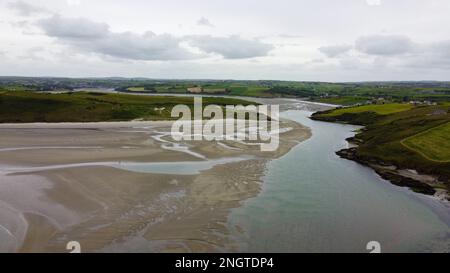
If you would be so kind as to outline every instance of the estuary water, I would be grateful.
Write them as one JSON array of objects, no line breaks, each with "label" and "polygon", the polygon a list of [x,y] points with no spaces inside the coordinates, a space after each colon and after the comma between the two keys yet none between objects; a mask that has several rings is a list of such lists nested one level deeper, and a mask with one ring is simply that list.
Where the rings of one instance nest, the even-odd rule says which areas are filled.
[{"label": "estuary water", "polygon": [[245,201],[242,206],[233,210],[228,223],[240,251],[249,252],[369,252],[366,248],[367,242],[376,241],[380,243],[382,252],[450,252],[450,208],[445,204],[430,197],[417,194],[407,189],[395,186],[380,178],[374,171],[355,162],[339,158],[334,152],[347,147],[346,138],[353,135],[358,127],[354,126],[314,121],[308,118],[311,112],[294,110],[283,112],[282,116],[296,121],[311,128],[313,134],[311,138],[295,147],[286,155],[269,163],[261,192],[257,197]]}]

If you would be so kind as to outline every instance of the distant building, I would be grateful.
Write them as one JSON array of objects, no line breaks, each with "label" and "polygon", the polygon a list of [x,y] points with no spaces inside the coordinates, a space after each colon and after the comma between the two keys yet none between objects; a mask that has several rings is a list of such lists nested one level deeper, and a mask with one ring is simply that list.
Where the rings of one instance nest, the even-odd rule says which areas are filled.
[{"label": "distant building", "polygon": [[437,103],[436,102],[426,101],[411,101],[408,103],[415,105],[437,105]]},{"label": "distant building", "polygon": [[187,88],[187,91],[191,93],[202,93],[202,88],[200,87],[193,87],[191,88]]}]

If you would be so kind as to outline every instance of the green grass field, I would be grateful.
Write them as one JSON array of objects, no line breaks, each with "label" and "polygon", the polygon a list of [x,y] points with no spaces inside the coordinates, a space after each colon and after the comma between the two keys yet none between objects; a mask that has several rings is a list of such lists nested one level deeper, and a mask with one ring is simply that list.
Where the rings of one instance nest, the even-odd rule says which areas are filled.
[{"label": "green grass field", "polygon": [[229,95],[239,96],[258,97],[273,97],[273,95],[269,93],[267,93],[268,89],[269,88],[264,87],[252,86],[233,86],[227,89],[229,89],[230,90]]},{"label": "green grass field", "polygon": [[339,105],[347,106],[354,105],[360,103],[364,103],[370,99],[368,97],[350,96],[345,96],[343,97],[336,97],[322,98],[314,99],[313,101],[324,103]]},{"label": "green grass field", "polygon": [[133,91],[140,92],[145,91],[145,88],[143,87],[131,87],[126,89],[129,91]]},{"label": "green grass field", "polygon": [[[450,181],[450,103],[442,103],[438,105],[411,106],[407,104],[371,105],[327,111],[315,114],[311,117],[316,120],[364,125],[365,129],[356,135],[359,145],[356,152],[358,157],[367,160],[381,164],[391,164],[403,169],[414,169],[421,173],[437,175],[444,181]],[[446,184],[450,190],[450,182]]]},{"label": "green grass field", "polygon": [[408,138],[402,141],[402,144],[408,148],[422,155],[426,158],[433,161],[444,162],[450,162],[450,122],[433,128]]},{"label": "green grass field", "polygon": [[366,105],[357,107],[353,107],[337,109],[326,114],[324,115],[327,116],[338,116],[347,113],[354,114],[356,113],[371,112],[375,113],[379,115],[387,115],[408,110],[412,109],[414,106],[410,104],[405,104],[393,103],[391,104],[368,105]]},{"label": "green grass field", "polygon": [[[19,123],[30,122],[85,122],[108,121],[126,121],[135,119],[154,120],[162,120],[171,119],[170,113],[173,106],[180,104],[187,105],[192,108],[193,106],[193,97],[148,96],[121,94],[91,93],[81,92],[56,94],[14,91],[8,92],[0,93],[0,123],[15,122]],[[230,105],[247,105],[251,102],[237,99],[212,97],[210,98],[203,98],[203,105],[213,104],[221,106]]]}]

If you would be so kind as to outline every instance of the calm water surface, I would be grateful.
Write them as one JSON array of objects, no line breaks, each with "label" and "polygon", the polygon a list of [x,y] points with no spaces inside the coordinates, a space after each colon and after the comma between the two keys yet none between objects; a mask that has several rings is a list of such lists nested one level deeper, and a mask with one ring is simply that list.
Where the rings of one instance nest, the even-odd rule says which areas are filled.
[{"label": "calm water surface", "polygon": [[382,179],[371,170],[354,162],[341,159],[334,152],[347,146],[345,139],[354,134],[351,132],[359,127],[313,121],[308,118],[311,112],[291,110],[283,113],[284,116],[297,121],[311,128],[313,135],[310,139],[300,144],[283,157],[270,162],[264,180],[262,192],[256,197],[246,201],[243,206],[232,211],[229,222],[233,237],[238,240],[241,251],[263,252],[367,252],[366,245],[369,241],[377,241],[381,243],[382,251],[389,252],[404,251],[409,252],[450,251],[450,208],[443,204],[429,197],[418,195],[406,189],[397,187]]}]

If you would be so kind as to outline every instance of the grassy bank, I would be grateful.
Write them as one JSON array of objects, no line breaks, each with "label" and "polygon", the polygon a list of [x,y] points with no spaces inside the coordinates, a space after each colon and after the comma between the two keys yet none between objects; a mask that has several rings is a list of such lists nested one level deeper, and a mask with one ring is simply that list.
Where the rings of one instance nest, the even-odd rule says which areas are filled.
[{"label": "grassy bank", "polygon": [[414,105],[408,104],[391,103],[393,104],[366,105],[357,107],[345,108],[337,109],[330,112],[322,115],[327,116],[339,116],[345,114],[355,114],[367,112],[372,112],[378,115],[386,115],[404,111],[412,109]]},{"label": "grassy bank", "polygon": [[[193,97],[146,96],[119,94],[93,93],[83,92],[55,94],[17,91],[4,91],[0,93],[0,123],[51,122],[87,122],[110,121],[125,121],[137,119],[152,120],[162,120],[171,119],[170,114],[172,107],[181,103],[193,108]],[[221,106],[242,104],[243,105],[252,104],[247,101],[228,98],[203,98],[203,105],[213,104]]]},{"label": "grassy bank", "polygon": [[446,183],[446,187],[450,189],[450,137],[449,128],[450,116],[449,112],[450,108],[448,104],[443,104],[431,106],[414,106],[406,104],[390,104],[386,105],[366,106],[339,109],[316,113],[312,118],[316,120],[358,124],[367,126],[353,138],[359,145],[356,149],[352,150],[351,157],[357,161],[385,166],[394,165],[401,169],[414,169],[421,173],[438,176],[440,180]]},{"label": "grassy bank", "polygon": [[330,104],[347,106],[365,103],[370,100],[370,97],[352,96],[339,96],[335,97],[327,97],[311,98],[312,101],[316,101],[317,102]]}]

